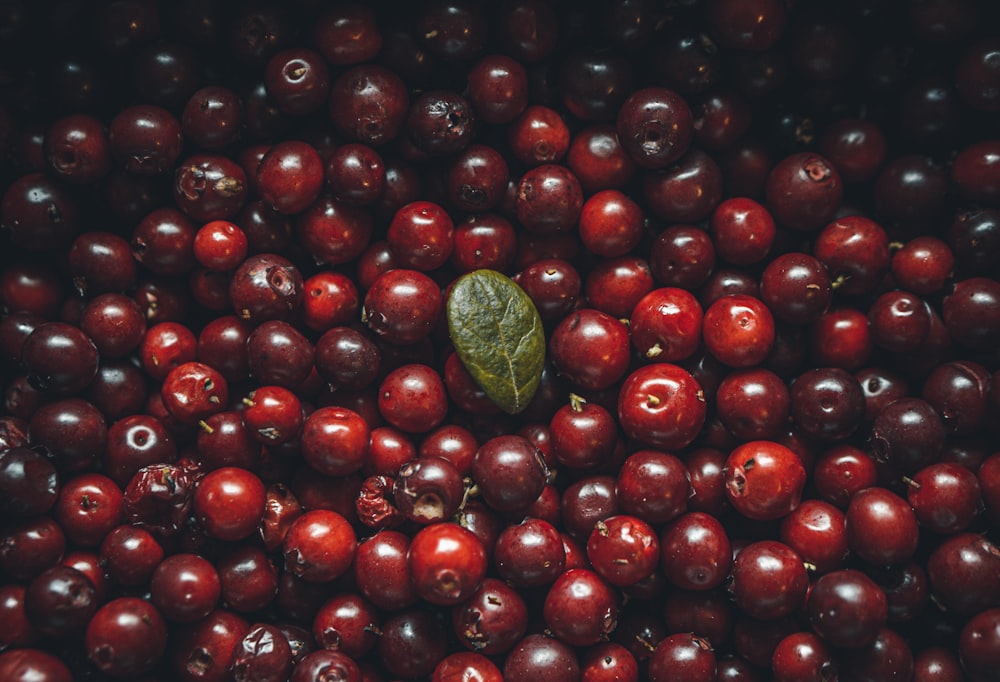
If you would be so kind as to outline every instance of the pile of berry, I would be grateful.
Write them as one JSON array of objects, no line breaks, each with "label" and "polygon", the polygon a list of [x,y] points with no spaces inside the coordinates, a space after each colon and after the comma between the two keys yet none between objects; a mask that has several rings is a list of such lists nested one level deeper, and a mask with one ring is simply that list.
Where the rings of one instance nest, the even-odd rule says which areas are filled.
[{"label": "pile of berry", "polygon": [[[1000,680],[1000,4],[987,0],[433,0],[365,3],[322,0],[13,0],[0,7],[0,676],[6,682],[138,680],[191,682],[476,681]],[[472,282],[459,305],[451,295],[466,277]]]}]

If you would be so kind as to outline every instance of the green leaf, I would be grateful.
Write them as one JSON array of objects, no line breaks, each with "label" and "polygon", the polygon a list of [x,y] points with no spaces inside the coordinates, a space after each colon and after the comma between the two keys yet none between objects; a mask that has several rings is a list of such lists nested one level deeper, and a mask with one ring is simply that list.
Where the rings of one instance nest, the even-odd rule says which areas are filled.
[{"label": "green leaf", "polygon": [[545,357],[546,342],[541,319],[531,299],[513,280],[496,271],[483,269],[463,275],[454,284],[445,305],[449,332],[458,356],[475,381],[493,401],[509,414],[515,414],[527,407],[539,384]]}]

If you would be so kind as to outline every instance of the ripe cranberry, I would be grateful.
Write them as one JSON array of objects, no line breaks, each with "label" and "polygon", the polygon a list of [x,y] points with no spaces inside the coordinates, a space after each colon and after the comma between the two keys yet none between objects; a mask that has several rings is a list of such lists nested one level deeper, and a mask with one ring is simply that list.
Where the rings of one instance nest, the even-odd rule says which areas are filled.
[{"label": "ripe cranberry", "polygon": [[122,110],[111,121],[108,132],[111,153],[131,173],[143,175],[157,175],[172,169],[182,150],[183,135],[180,123],[174,115],[162,107],[150,104],[139,104]]},{"label": "ripe cranberry", "polygon": [[378,656],[390,674],[402,678],[411,678],[429,676],[440,660],[445,657],[447,650],[447,635],[444,624],[440,622],[434,612],[423,608],[412,608],[393,614],[384,621],[381,628],[382,634],[376,649]]},{"label": "ripe cranberry", "polygon": [[231,611],[216,609],[209,616],[182,630],[172,639],[169,654],[170,664],[175,678],[184,682],[205,681],[221,681],[227,679],[239,646],[250,628],[246,620]]},{"label": "ripe cranberry", "polygon": [[556,638],[572,646],[592,646],[608,636],[616,626],[619,606],[617,595],[599,575],[586,569],[577,568],[565,571],[550,587],[545,599],[543,610],[546,624]]},{"label": "ripe cranberry", "polygon": [[561,258],[541,258],[530,264],[515,276],[515,280],[532,300],[542,320],[561,320],[576,307],[582,288],[582,281],[579,273],[571,263]]},{"label": "ripe cranberry", "polygon": [[730,540],[723,525],[714,517],[702,512],[689,512],[679,517],[663,529],[660,540],[662,552],[661,563],[667,580],[677,587],[690,590],[709,590],[721,584],[729,574],[733,559]]},{"label": "ripe cranberry", "polygon": [[796,551],[784,543],[768,540],[748,544],[737,555],[733,564],[731,591],[739,608],[750,617],[769,620],[791,615],[803,605],[809,583],[809,579],[802,559]]},{"label": "ripe cranberry", "polygon": [[616,489],[623,511],[648,523],[657,524],[671,521],[686,510],[693,491],[688,472],[683,462],[673,455],[655,450],[639,450],[628,457],[622,464],[617,476]]},{"label": "ripe cranberry", "polygon": [[413,344],[427,337],[435,326],[443,310],[443,301],[440,287],[429,277],[423,273],[412,269],[398,268],[384,273],[375,280],[365,295],[362,318],[371,330],[388,342],[399,345]]},{"label": "ripe cranberry", "polygon": [[446,682],[450,680],[470,678],[484,682],[500,682],[504,679],[499,668],[492,660],[479,653],[465,651],[449,654],[437,664],[430,678],[432,682]]},{"label": "ripe cranberry", "polygon": [[339,75],[330,88],[330,117],[336,129],[350,140],[377,147],[395,139],[402,128],[409,106],[408,90],[403,80],[395,73],[384,67],[373,64],[365,64],[350,68]]},{"label": "ripe cranberry", "polygon": [[222,601],[232,610],[241,613],[253,613],[263,610],[271,604],[278,592],[278,572],[270,557],[257,547],[244,545],[231,549],[218,558],[216,563],[221,590]]},{"label": "ripe cranberry", "polygon": [[906,473],[911,473],[933,462],[940,456],[946,437],[945,426],[937,411],[928,403],[920,398],[903,397],[885,406],[877,415],[872,425],[869,440],[869,444],[876,459]]},{"label": "ripe cranberry", "polygon": [[780,528],[780,540],[797,552],[807,567],[818,576],[842,567],[848,558],[850,550],[846,533],[846,518],[844,512],[830,503],[821,500],[807,499],[782,520]]},{"label": "ripe cranberry", "polygon": [[663,168],[680,158],[690,145],[693,137],[692,115],[687,103],[676,93],[666,88],[658,87],[649,87],[631,94],[624,102],[619,110],[617,118],[617,131],[622,146],[637,165],[647,169]]},{"label": "ripe cranberry", "polygon": [[236,467],[224,467],[210,472],[202,479],[195,490],[193,498],[193,512],[204,530],[210,537],[225,541],[236,541],[247,537],[256,531],[263,517],[266,497],[265,486],[257,476],[248,470]]},{"label": "ripe cranberry", "polygon": [[1000,591],[997,575],[1000,570],[1000,549],[987,538],[977,534],[967,532],[950,536],[933,549],[927,561],[927,575],[932,593],[937,602],[946,608],[961,614],[971,615],[987,608],[991,608],[1000,604]]},{"label": "ripe cranberry", "polygon": [[193,622],[206,617],[217,607],[221,594],[221,585],[217,571],[209,561],[198,555],[183,553],[178,553],[170,556],[163,560],[153,573],[150,583],[150,591],[151,599],[166,619],[175,622]]},{"label": "ripe cranberry", "polygon": [[309,339],[290,323],[282,320],[269,320],[260,324],[247,338],[247,361],[251,373],[261,384],[275,384],[292,390],[301,390],[313,370],[315,353],[315,349]]},{"label": "ripe cranberry", "polygon": [[[700,386],[691,374],[682,368],[669,363],[657,363],[639,368],[627,377],[619,392],[618,407],[619,422],[628,437],[668,451],[682,448],[692,442],[704,424],[706,412],[705,400]],[[663,421],[662,416],[667,414],[672,415],[671,421]]]},{"label": "ripe cranberry", "polygon": [[790,405],[794,404],[785,383],[772,370],[758,369],[735,370],[726,376],[719,385],[715,395],[717,415],[729,432],[740,440],[763,440],[776,438],[786,425],[790,412]]},{"label": "ripe cranberry", "polygon": [[994,304],[1000,297],[1000,282],[986,277],[972,277],[956,283],[953,291],[944,300],[942,311],[942,318],[949,333],[955,341],[965,347],[975,350],[986,350],[1000,337],[1000,320],[995,313]]},{"label": "ripe cranberry", "polygon": [[826,266],[838,292],[850,295],[859,295],[871,292],[890,267],[889,239],[883,227],[869,218],[859,215],[848,215],[826,224],[818,234],[814,243],[812,255]]},{"label": "ripe cranberry", "polygon": [[995,669],[994,657],[1000,648],[1000,609],[992,608],[983,611],[974,616],[963,626],[960,636],[958,652],[962,668],[965,673],[974,679],[988,680]]},{"label": "ripe cranberry", "polygon": [[707,218],[722,200],[723,180],[721,169],[711,156],[697,148],[691,148],[677,161],[664,169],[644,175],[642,187],[643,194],[650,211],[657,217],[670,223],[697,223]]},{"label": "ripe cranberry", "polygon": [[831,367],[811,369],[796,377],[790,389],[791,415],[795,423],[806,437],[828,442],[843,440],[853,433],[861,423],[865,410],[864,396],[860,384],[848,371],[839,368]]},{"label": "ripe cranberry", "polygon": [[567,167],[555,164],[544,164],[529,170],[518,180],[514,206],[516,217],[524,228],[535,234],[546,235],[568,231],[578,223],[584,203],[583,191],[578,179]]},{"label": "ripe cranberry", "polygon": [[247,258],[237,269],[232,278],[229,292],[235,314],[242,320],[255,324],[270,320],[287,320],[300,307],[303,290],[303,280],[299,271],[288,259],[276,254],[259,254]]},{"label": "ripe cranberry", "polygon": [[908,482],[907,498],[921,527],[935,533],[950,535],[966,530],[980,512],[982,505],[979,480],[974,473],[962,465],[950,462],[939,462],[925,467],[914,474]]},{"label": "ripe cranberry", "polygon": [[140,586],[146,584],[164,557],[164,549],[149,531],[129,525],[123,525],[115,528],[105,537],[100,546],[100,561],[108,577],[116,584],[126,586]]},{"label": "ripe cranberry", "polygon": [[543,634],[529,634],[514,646],[504,660],[503,679],[515,682],[526,682],[530,680],[543,678],[555,682],[569,682],[580,679],[580,669],[578,657],[573,647],[556,638],[549,637]]},{"label": "ripe cranberry", "polygon": [[519,524],[507,526],[497,537],[494,552],[494,559],[498,573],[501,577],[517,587],[537,587],[550,584],[565,570],[566,556],[562,540],[556,527],[547,521],[535,518],[527,518]]},{"label": "ripe cranberry", "polygon": [[397,611],[413,605],[417,601],[418,597],[411,581],[407,561],[407,552],[411,539],[400,531],[383,529],[358,543],[356,554],[352,567],[352,575],[362,595],[379,608],[390,611]]},{"label": "ripe cranberry", "polygon": [[650,576],[657,566],[660,559],[659,539],[654,528],[641,519],[626,515],[617,515],[597,522],[587,542],[587,556],[594,569],[600,576],[613,585],[625,587],[635,584]]},{"label": "ripe cranberry", "polygon": [[590,192],[606,189],[618,189],[625,185],[634,173],[635,163],[621,146],[615,126],[607,124],[598,124],[582,130],[572,137],[566,159],[566,163],[578,178],[584,190]]},{"label": "ripe cranberry", "polygon": [[707,641],[690,633],[679,633],[670,635],[657,644],[650,658],[648,671],[650,682],[665,682],[680,674],[684,679],[701,682],[708,682],[715,679],[716,662],[713,648]]},{"label": "ripe cranberry", "polygon": [[706,347],[720,362],[733,367],[749,367],[758,364],[764,360],[773,347],[775,336],[774,320],[768,308],[757,298],[751,296],[736,294],[717,299],[706,311],[703,320],[703,337]]},{"label": "ripe cranberry", "polygon": [[633,308],[629,319],[632,342],[636,349],[647,358],[660,362],[678,362],[692,356],[700,344],[703,324],[702,307],[691,293],[681,288],[673,287],[661,287],[646,293]]},{"label": "ripe cranberry", "polygon": [[760,296],[778,320],[791,324],[806,325],[815,322],[828,308],[832,300],[833,291],[829,275],[826,268],[818,259],[808,254],[796,252],[779,255],[765,266],[760,282]]},{"label": "ripe cranberry", "polygon": [[89,660],[103,673],[115,678],[137,677],[151,671],[165,654],[167,646],[167,631],[165,623],[158,610],[147,601],[133,597],[121,597],[105,603],[94,615],[87,626],[84,641]]},{"label": "ripe cranberry", "polygon": [[506,652],[523,637],[528,625],[528,609],[524,601],[517,591],[506,583],[496,578],[485,578],[469,599],[452,609],[452,623],[454,631],[464,646],[483,655],[498,655]]},{"label": "ripe cranberry", "polygon": [[[614,477],[604,475],[593,475],[577,480],[565,489],[560,500],[561,517],[567,533],[575,542],[585,543],[596,523],[611,516],[622,513],[617,497]],[[586,565],[584,550],[575,544],[567,545],[567,568],[573,567],[573,559],[579,559]]]},{"label": "ripe cranberry", "polygon": [[821,638],[811,632],[802,631],[791,634],[781,640],[774,649],[771,667],[776,682],[791,682],[795,680],[810,679],[821,680],[825,678],[834,679],[837,673],[837,661],[834,654]]},{"label": "ripe cranberry", "polygon": [[384,378],[378,389],[378,409],[381,416],[394,426],[408,433],[422,433],[433,429],[442,423],[447,413],[448,404],[446,388],[440,375],[431,367],[418,363],[404,365],[395,369]]},{"label": "ripe cranberry", "polygon": [[228,382],[220,373],[210,366],[199,362],[186,362],[172,369],[164,379],[160,392],[164,406],[173,418],[185,424],[192,424],[204,419],[222,410],[228,402]]},{"label": "ripe cranberry", "polygon": [[288,529],[283,546],[286,571],[309,582],[326,582],[342,575],[350,566],[355,554],[356,537],[353,529],[347,520],[337,512],[321,509],[314,509],[299,516]]},{"label": "ripe cranberry", "polygon": [[470,69],[468,80],[469,98],[479,118],[490,124],[506,124],[516,118],[527,107],[528,97],[528,78],[524,67],[521,63],[507,55],[497,54],[484,57]]},{"label": "ripe cranberry", "polygon": [[475,117],[473,108],[469,101],[457,93],[445,90],[428,90],[417,96],[411,104],[407,113],[404,125],[408,141],[422,152],[430,156],[450,156],[463,151],[470,143],[475,127]]},{"label": "ripe cranberry", "polygon": [[342,476],[360,470],[368,454],[370,435],[370,429],[361,416],[349,409],[337,407],[323,407],[312,412],[306,420],[302,429],[301,442],[302,455],[307,463],[317,471],[328,476]]},{"label": "ripe cranberry", "polygon": [[809,621],[814,631],[828,643],[836,647],[858,648],[873,644],[887,619],[887,601],[883,590],[865,574],[855,569],[842,569],[822,575],[814,584],[808,595],[806,606]]},{"label": "ripe cranberry", "polygon": [[246,634],[237,646],[232,663],[232,676],[236,682],[280,682],[288,678],[293,663],[291,646],[283,633],[276,626],[265,624],[255,624]]},{"label": "ripe cranberry", "polygon": [[501,512],[512,512],[524,509],[536,500],[544,488],[548,471],[541,453],[526,437],[515,435],[503,435],[485,441],[476,452],[472,464],[471,473],[484,500],[492,509]]},{"label": "ripe cranberry", "polygon": [[376,202],[385,191],[387,183],[385,164],[381,156],[372,148],[363,144],[352,143],[341,146],[326,160],[324,173],[326,184],[336,200],[343,202],[352,206],[367,206]]},{"label": "ripe cranberry", "polygon": [[63,395],[82,391],[96,377],[98,366],[98,350],[91,338],[77,327],[61,322],[46,322],[35,328],[24,341],[21,352],[21,361],[27,372],[29,382],[39,390]]},{"label": "ripe cranberry", "polygon": [[730,453],[725,463],[726,481],[726,492],[730,503],[737,512],[749,518],[757,520],[774,520],[784,517],[799,505],[806,479],[806,472],[798,455],[788,448],[774,441],[759,440],[741,444]]},{"label": "ripe cranberry", "polygon": [[0,450],[0,507],[6,515],[15,518],[25,518],[47,513],[55,505],[59,492],[59,477],[53,464],[40,453],[26,447],[16,446]]}]

